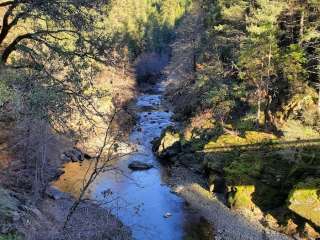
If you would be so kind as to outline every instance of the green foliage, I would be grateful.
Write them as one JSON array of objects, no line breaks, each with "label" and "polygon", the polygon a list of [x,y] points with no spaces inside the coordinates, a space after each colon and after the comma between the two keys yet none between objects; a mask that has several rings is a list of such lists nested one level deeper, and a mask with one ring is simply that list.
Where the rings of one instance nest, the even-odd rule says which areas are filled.
[{"label": "green foliage", "polygon": [[[204,107],[216,106],[215,102],[230,102],[235,101],[232,112],[238,114],[233,119],[243,117],[237,109],[239,100],[252,108],[247,110],[252,114],[256,110],[259,126],[263,123],[275,125],[277,120],[276,111],[284,111],[286,104],[290,105],[291,100],[295,94],[309,95],[307,86],[319,81],[319,32],[317,28],[320,21],[319,14],[319,9],[313,1],[308,1],[303,3],[275,0],[241,1],[219,0],[217,1],[204,1],[205,14],[204,19],[204,31],[198,48],[197,59],[200,69],[197,73],[197,80],[196,84],[206,95],[202,96],[202,103]],[[241,81],[241,91],[237,91],[233,85],[239,85]]]},{"label": "green foliage", "polygon": [[257,1],[258,9],[252,9],[252,13],[247,19],[247,37],[243,40],[241,44],[239,64],[241,68],[240,77],[246,81],[249,86],[253,86],[255,89],[255,94],[260,101],[269,95],[269,91],[277,75],[277,67],[279,59],[279,48],[277,44],[276,34],[277,32],[277,20],[283,8],[282,4],[281,4],[276,1],[268,1],[263,0]]},{"label": "green foliage", "polygon": [[106,1],[102,0],[90,1],[55,1],[49,4],[45,1],[33,0],[8,2],[10,7],[4,9],[12,19],[4,19],[10,24],[4,24],[0,29],[0,37],[1,58],[7,69],[14,68],[11,72],[16,72],[9,76],[5,67],[1,67],[0,97],[0,103],[11,101],[15,95],[17,109],[23,109],[22,117],[34,118],[49,121],[53,127],[64,129],[68,127],[67,122],[76,112],[80,113],[83,117],[92,122],[90,115],[104,116],[107,114],[97,112],[97,107],[93,105],[97,100],[109,95],[108,91],[96,88],[95,78],[105,65],[118,65],[125,66],[132,63],[142,51],[156,51],[160,52],[166,48],[172,36],[174,26],[183,15],[190,4],[190,0],[118,0]]},{"label": "green foliage", "polygon": [[19,236],[15,234],[10,234],[8,235],[0,235],[0,240],[21,240],[23,239]]},{"label": "green foliage", "polygon": [[305,57],[304,49],[303,49],[297,44],[293,44],[288,47],[288,48],[284,54],[282,63],[283,65],[283,69],[284,77],[290,82],[294,85],[292,82],[304,81],[306,79],[307,69],[306,71],[304,64],[305,66],[307,60]]},{"label": "green foliage", "polygon": [[143,51],[160,51],[167,46],[172,37],[172,31],[177,22],[183,15],[190,4],[190,1],[186,0],[166,0],[162,1],[158,0],[126,0],[122,1],[116,0],[112,0],[110,6],[110,13],[105,21],[108,33],[114,36],[117,42],[128,46],[130,51],[131,57],[135,57]]},{"label": "green foliage", "polygon": [[13,92],[11,88],[10,90],[9,84],[12,80],[12,79],[16,77],[12,72],[7,69],[0,69],[0,105],[2,105],[6,102],[13,100]]},{"label": "green foliage", "polygon": [[225,84],[221,86],[213,87],[207,92],[202,96],[203,102],[202,101],[203,106],[213,109],[214,115],[217,120],[224,122],[231,111],[235,105],[235,101],[229,97],[228,92],[228,88]]}]

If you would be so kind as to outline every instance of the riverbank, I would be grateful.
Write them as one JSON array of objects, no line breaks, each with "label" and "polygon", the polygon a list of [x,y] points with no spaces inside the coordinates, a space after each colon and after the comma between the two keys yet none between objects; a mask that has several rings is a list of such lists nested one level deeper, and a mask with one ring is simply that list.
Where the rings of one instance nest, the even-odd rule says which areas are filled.
[{"label": "riverbank", "polygon": [[[64,173],[63,166],[68,163],[76,161],[81,161],[96,155],[98,149],[102,146],[104,130],[96,131],[88,130],[89,124],[76,125],[77,117],[74,121],[75,129],[74,135],[60,135],[41,122],[31,120],[27,123],[21,123],[15,119],[14,110],[2,111],[0,115],[0,149],[0,240],[17,240],[24,239],[28,240],[59,239],[91,239],[131,239],[131,232],[111,213],[109,209],[94,201],[83,201],[74,214],[67,228],[63,230],[63,226],[70,207],[75,200],[71,195],[60,193],[55,190],[55,196],[48,192],[52,182],[56,180]],[[116,69],[106,69],[98,77],[97,81],[101,89],[112,89],[112,95],[117,101],[114,105],[124,110],[128,104],[133,101],[136,94],[134,75],[131,70],[114,73]],[[116,118],[113,128],[116,133],[123,132],[126,139],[126,129],[131,129],[134,123],[131,113],[126,111],[121,111]],[[106,108],[111,106],[110,98],[102,98],[98,104]],[[82,142],[72,137],[82,135],[88,136]],[[117,82],[118,78],[122,80]]]},{"label": "riverbank", "polygon": [[[32,176],[33,168],[28,168],[20,158],[3,152],[1,156],[11,160],[7,165],[3,165],[1,169],[0,194],[0,240],[68,240],[81,240],[85,239],[96,240],[104,239],[125,240],[131,239],[131,231],[126,227],[106,208],[92,201],[82,201],[65,228],[63,228],[70,209],[75,200],[71,195],[61,192],[50,186],[52,181],[56,180],[63,173],[62,166],[68,162],[65,159],[60,157],[60,151],[54,153],[45,167],[47,170],[43,176],[48,184],[43,188],[45,189],[42,195],[35,199],[31,189],[33,178]],[[70,143],[56,139],[55,143],[60,150],[69,148]],[[21,175],[20,171],[15,171],[18,169],[24,169],[25,175]]]},{"label": "riverbank", "polygon": [[[44,194],[35,201],[33,201],[33,197],[31,193],[21,191],[22,185],[19,192],[13,191],[17,186],[12,186],[9,180],[4,184],[5,178],[3,177],[1,182],[1,186],[5,185],[7,189],[0,188],[0,239],[5,240],[9,239],[18,240],[22,239],[27,240],[55,240],[59,239],[64,240],[81,240],[85,239],[96,240],[103,239],[126,240],[131,239],[131,231],[126,227],[113,215],[109,209],[92,201],[82,201],[67,224],[63,229],[69,211],[75,200],[70,194],[63,193],[48,185]],[[50,171],[44,176],[52,181],[64,172],[59,168],[66,162],[58,160],[55,163],[51,162]]]},{"label": "riverbank", "polygon": [[187,203],[210,223],[215,234],[215,240],[263,240],[267,239],[272,240],[287,240],[292,238],[284,235],[263,227],[258,220],[253,218],[247,219],[240,214],[232,211],[220,200],[218,195],[214,195],[206,188],[206,180],[200,175],[195,173],[188,168],[179,164],[169,167],[169,176],[166,180],[168,184],[177,195],[185,199]]},{"label": "riverbank", "polygon": [[131,239],[131,231],[121,223],[115,216],[111,214],[109,210],[90,201],[83,202],[79,205],[66,228],[63,228],[64,223],[70,208],[75,200],[70,197],[63,198],[54,200],[49,198],[45,198],[34,207],[25,207],[24,210],[25,210],[17,227],[18,231],[24,235],[24,240],[54,240],[81,240],[85,239],[96,240],[104,239],[125,240]]}]

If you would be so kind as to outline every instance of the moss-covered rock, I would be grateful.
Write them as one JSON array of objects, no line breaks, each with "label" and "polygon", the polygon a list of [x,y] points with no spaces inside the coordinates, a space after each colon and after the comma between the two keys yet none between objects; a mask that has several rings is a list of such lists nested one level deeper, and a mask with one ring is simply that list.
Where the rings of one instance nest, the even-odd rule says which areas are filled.
[{"label": "moss-covered rock", "polygon": [[246,131],[245,134],[245,138],[248,144],[253,144],[260,143],[269,142],[273,140],[275,140],[278,138],[274,135],[269,133],[253,131]]},{"label": "moss-covered rock", "polygon": [[209,151],[213,151],[217,152],[230,149],[230,147],[232,147],[242,145],[246,145],[247,143],[246,139],[233,135],[225,134],[218,137],[218,139],[214,141],[209,141],[204,147],[205,150]]},{"label": "moss-covered rock", "polygon": [[232,152],[221,153],[217,152],[219,153],[209,153],[205,154],[203,164],[206,170],[210,172],[210,171],[220,173],[222,174],[224,171],[224,167],[234,160],[238,155],[238,153]]},{"label": "moss-covered rock", "polygon": [[231,191],[229,191],[228,198],[228,203],[232,208],[239,209],[248,209],[252,210],[252,209],[256,208],[256,206],[253,202],[252,199],[252,195],[255,191],[255,186],[253,185],[240,185],[232,187]]},{"label": "moss-covered rock", "polygon": [[179,131],[170,126],[163,131],[159,139],[155,140],[153,143],[153,149],[157,155],[160,159],[169,159],[177,155],[181,150],[181,144],[180,140],[181,140],[180,136]]},{"label": "moss-covered rock", "polygon": [[250,183],[251,185],[253,182],[252,178],[256,178],[260,177],[263,167],[263,163],[259,155],[259,154],[251,152],[252,153],[244,153],[240,155],[240,156],[233,159],[234,161],[229,165],[224,167],[225,176],[229,183],[246,184]]},{"label": "moss-covered rock", "polygon": [[320,227],[320,178],[307,178],[305,181],[298,183],[290,193],[288,200],[289,204],[289,209],[306,219],[309,220],[319,227]]}]

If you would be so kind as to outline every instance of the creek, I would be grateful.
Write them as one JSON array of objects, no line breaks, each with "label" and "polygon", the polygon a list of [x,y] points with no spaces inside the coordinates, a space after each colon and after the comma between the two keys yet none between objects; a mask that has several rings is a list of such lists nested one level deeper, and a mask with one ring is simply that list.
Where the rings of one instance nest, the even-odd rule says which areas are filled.
[{"label": "creek", "polygon": [[[151,141],[155,138],[160,136],[162,130],[168,126],[176,124],[171,119],[172,114],[169,110],[163,98],[163,94],[165,89],[165,82],[160,82],[147,91],[141,94],[137,99],[135,106],[137,113],[137,122],[130,136],[130,143],[137,147],[137,151],[131,155],[121,159],[115,163],[116,171],[108,171],[100,175],[90,189],[90,198],[102,202],[111,199],[105,206],[126,225],[131,228],[134,239],[141,240],[150,240],[148,239],[161,240],[200,239],[207,240],[207,238],[201,236],[206,230],[206,222],[196,212],[189,208],[187,203],[181,198],[173,193],[167,185],[165,180],[168,176],[167,167],[161,165],[153,154]],[[132,161],[137,161],[154,165],[154,167],[148,170],[142,171],[132,171],[127,167]],[[68,168],[65,167],[66,175],[62,176],[63,180],[63,186],[61,190],[66,191],[73,191],[75,186],[73,180],[68,178]],[[74,176],[81,172],[85,172],[87,168],[86,164],[70,163],[75,173]]]}]

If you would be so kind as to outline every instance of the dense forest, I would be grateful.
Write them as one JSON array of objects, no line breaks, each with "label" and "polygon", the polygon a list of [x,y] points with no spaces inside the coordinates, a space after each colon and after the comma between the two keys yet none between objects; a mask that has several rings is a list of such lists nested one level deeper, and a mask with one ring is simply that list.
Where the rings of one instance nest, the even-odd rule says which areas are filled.
[{"label": "dense forest", "polygon": [[[74,229],[82,213],[75,213],[77,208],[97,209],[94,205],[82,206],[87,191],[98,176],[110,168],[109,162],[131,154],[122,149],[139,119],[139,112],[134,105],[138,96],[156,83],[166,81],[165,102],[173,107],[173,120],[177,123],[163,130],[160,137],[152,141],[154,154],[172,170],[179,166],[190,170],[190,175],[199,175],[205,183],[200,185],[213,195],[220,196],[230,211],[235,211],[267,228],[298,239],[320,239],[320,25],[320,0],[102,0],[82,1],[2,0],[0,4],[0,194],[0,240],[40,239],[46,236],[47,229],[58,228],[57,232],[52,232],[52,239],[130,239],[130,232],[113,216],[115,223],[103,229],[78,232]],[[79,196],[63,204],[47,202],[49,184],[63,174],[60,168],[64,163],[94,158],[94,171],[86,171]],[[81,222],[84,226],[90,226],[97,213],[105,221],[103,213],[93,211],[87,217],[89,223]],[[48,210],[65,213],[60,220],[53,221]],[[189,239],[213,239],[197,236]],[[176,176],[185,175],[178,170]],[[31,220],[33,227],[28,227]]]}]

